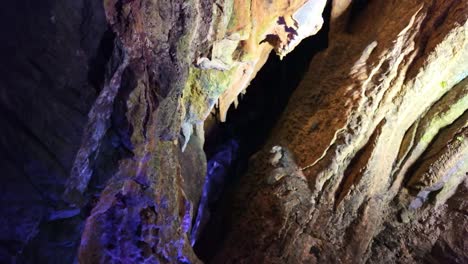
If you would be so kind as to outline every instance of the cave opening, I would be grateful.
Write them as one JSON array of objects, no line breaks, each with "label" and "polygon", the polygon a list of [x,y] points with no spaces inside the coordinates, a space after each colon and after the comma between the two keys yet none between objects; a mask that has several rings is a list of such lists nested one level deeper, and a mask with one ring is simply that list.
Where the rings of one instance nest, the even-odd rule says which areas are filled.
[{"label": "cave opening", "polygon": [[[265,64],[252,81],[245,94],[240,96],[238,107],[232,105],[229,109],[226,122],[222,123],[217,122],[207,134],[204,148],[208,162],[208,169],[207,178],[204,189],[206,190],[210,175],[217,167],[222,166],[222,173],[223,180],[216,179],[215,190],[209,192],[207,200],[200,203],[199,207],[208,211],[208,217],[198,230],[192,229],[192,244],[197,255],[204,263],[209,263],[221,247],[229,225],[228,211],[230,200],[236,191],[240,177],[247,172],[249,158],[262,147],[288,103],[290,97],[304,76],[314,55],[327,48],[330,16],[332,4],[328,3],[324,12],[324,23],[322,29],[315,35],[304,40],[289,54],[282,60],[272,52]],[[196,219],[194,225],[200,224],[204,220]],[[196,218],[200,218],[200,209]]]}]

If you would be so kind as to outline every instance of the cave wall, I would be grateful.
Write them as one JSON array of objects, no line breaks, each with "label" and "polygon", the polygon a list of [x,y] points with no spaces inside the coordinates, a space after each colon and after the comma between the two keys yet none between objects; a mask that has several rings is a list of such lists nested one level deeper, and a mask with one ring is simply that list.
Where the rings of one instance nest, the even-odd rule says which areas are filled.
[{"label": "cave wall", "polygon": [[233,206],[231,232],[215,263],[267,263],[463,263],[467,261],[466,248],[466,203],[462,202],[467,186],[467,103],[466,99],[468,6],[466,1],[370,1],[364,6],[344,9],[342,4],[334,3],[328,49],[314,58],[304,79],[289,101],[288,107],[276,127],[264,150],[254,155]]},{"label": "cave wall", "polygon": [[0,30],[2,34],[0,45],[0,92],[0,117],[2,125],[0,140],[2,177],[0,207],[0,262],[7,263],[55,262],[59,261],[72,262],[74,257],[80,235],[80,224],[84,220],[77,211],[69,211],[61,198],[65,184],[81,141],[82,129],[87,121],[87,115],[100,90],[107,64],[113,45],[113,35],[107,26],[102,3],[88,0],[58,1],[53,0],[37,1],[4,1],[0,10]]},{"label": "cave wall", "polygon": [[206,162],[203,150],[204,133],[203,122],[216,106],[223,121],[227,111],[265,62],[272,49],[280,56],[286,55],[304,38],[318,32],[323,23],[322,14],[326,1],[208,1],[105,1],[104,5],[107,19],[122,47],[121,63],[109,78],[91,110],[81,146],[74,163],[65,193],[68,201],[77,206],[83,206],[87,200],[86,194],[91,180],[100,169],[101,145],[106,142],[105,135],[111,125],[110,118],[113,114],[113,106],[119,93],[126,91],[122,125],[126,130],[128,156],[121,156],[110,179],[89,216],[82,236],[78,257],[79,261],[85,263],[122,261],[126,262],[195,263],[200,262],[194,253],[189,239],[191,227],[200,199],[206,171]]},{"label": "cave wall", "polygon": [[281,56],[286,55],[304,38],[317,32],[323,23],[321,16],[325,1],[291,1],[287,2],[239,1],[51,1],[35,3],[26,0],[7,3],[2,10],[2,30],[5,41],[1,42],[2,65],[2,118],[7,125],[2,135],[2,166],[6,174],[2,202],[2,261],[72,262],[77,246],[81,244],[77,260],[81,262],[107,262],[117,258],[127,261],[197,262],[187,239],[194,211],[198,203],[204,181],[206,159],[202,148],[204,139],[203,122],[215,106],[222,112],[221,119],[265,62],[272,49]]},{"label": "cave wall", "polygon": [[[47,1],[35,2],[23,0],[8,3],[0,12],[2,30],[5,40],[0,43],[2,80],[0,108],[4,125],[1,137],[3,178],[1,206],[1,262],[160,263],[200,263],[189,240],[205,180],[207,161],[203,150],[205,121],[212,112],[222,121],[266,61],[272,51],[282,58],[294,49],[302,39],[318,32],[322,26],[326,0],[265,1],[217,0],[163,1],[159,0]],[[328,48],[313,59],[308,71],[263,149],[253,156],[226,214],[228,235],[213,263],[380,263],[467,262],[466,249],[467,137],[467,32],[468,4],[462,0],[356,1],[329,1],[331,12]]]}]

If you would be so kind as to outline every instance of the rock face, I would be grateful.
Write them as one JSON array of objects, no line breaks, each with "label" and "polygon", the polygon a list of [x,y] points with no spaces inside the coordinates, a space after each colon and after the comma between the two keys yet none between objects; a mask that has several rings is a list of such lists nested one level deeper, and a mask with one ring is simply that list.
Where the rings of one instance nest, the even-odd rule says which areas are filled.
[{"label": "rock face", "polygon": [[[224,263],[390,263],[464,263],[468,261],[466,204],[468,143],[467,115],[468,33],[468,2],[461,1],[371,1],[363,8],[347,11],[344,1],[333,5],[329,48],[313,59],[307,75],[290,100],[287,109],[264,150],[253,156],[248,173],[244,178],[232,209],[233,221],[230,234],[215,262]],[[294,158],[280,165],[287,174],[277,178],[278,167],[271,164],[270,151],[275,144],[289,151]]]},{"label": "rock face", "polygon": [[87,115],[100,90],[106,69],[106,65],[112,52],[114,38],[106,23],[103,6],[99,1],[79,0],[58,0],[28,1],[21,0],[3,2],[0,11],[0,30],[2,37],[0,44],[0,119],[2,129],[0,135],[0,167],[2,171],[0,202],[0,263],[72,263],[81,233],[81,225],[86,215],[75,208],[68,208],[61,199],[67,179],[82,137],[82,129],[87,121]]},{"label": "rock face", "polygon": [[192,247],[209,215],[203,206],[212,203],[210,193],[219,198],[237,143],[211,160],[209,173],[203,146],[208,117],[215,112],[223,122],[229,108],[245,90],[273,51],[282,58],[294,49],[303,38],[318,33],[324,22],[322,15],[328,1],[331,8],[329,47],[314,58],[304,79],[294,94],[265,147],[251,158],[248,172],[242,178],[229,209],[228,235],[214,258],[213,263],[468,263],[467,247],[468,141],[468,2],[461,0],[375,0],[371,1],[327,0],[164,0],[42,1],[40,5],[18,0],[7,4],[12,12],[2,12],[3,25],[16,24],[16,28],[5,28],[6,41],[0,44],[2,78],[0,100],[1,117],[6,125],[0,139],[2,168],[8,176],[4,181],[1,203],[0,262],[87,263],[201,263]]},{"label": "rock face", "polygon": [[120,108],[122,139],[129,152],[129,156],[121,156],[110,179],[87,220],[81,241],[78,258],[81,263],[107,263],[120,261],[134,263],[199,263],[198,259],[193,252],[189,238],[192,224],[201,196],[206,169],[206,161],[202,146],[204,137],[203,123],[217,102],[222,120],[227,110],[265,62],[269,53],[274,49],[280,56],[286,55],[303,38],[316,33],[324,23],[321,17],[326,1],[208,1],[131,1],[109,0],[104,3],[107,18],[121,44],[122,56],[113,56],[120,59],[119,66],[108,79],[90,112],[88,124],[70,176],[65,194],[69,202],[79,206],[87,203],[86,193],[90,182],[100,170],[101,146],[106,140],[106,132],[113,124],[110,119],[115,113],[116,98],[122,98]]}]

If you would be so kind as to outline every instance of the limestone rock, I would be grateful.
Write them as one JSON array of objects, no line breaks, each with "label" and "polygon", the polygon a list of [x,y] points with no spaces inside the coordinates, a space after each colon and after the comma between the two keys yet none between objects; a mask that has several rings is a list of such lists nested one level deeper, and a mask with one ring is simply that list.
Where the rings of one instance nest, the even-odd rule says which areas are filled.
[{"label": "limestone rock", "polygon": [[[2,172],[6,175],[2,182],[0,263],[202,263],[195,253],[197,240],[209,226],[210,206],[227,186],[234,195],[226,203],[228,233],[212,263],[467,263],[468,126],[468,2],[461,0],[355,0],[171,0],[62,0],[26,1],[7,1],[0,12],[3,39],[0,45],[2,79],[0,97],[0,110],[3,125],[0,139]],[[246,174],[238,185],[230,186],[226,177],[238,147],[236,140],[207,162],[204,150],[205,128],[216,132],[216,118],[225,122],[228,109],[243,94],[272,51],[282,58],[294,49],[301,40],[318,32],[323,27],[328,30],[327,49],[315,56],[306,75],[262,150],[252,157]]]},{"label": "limestone rock", "polygon": [[[268,55],[274,48],[283,56],[290,51],[301,39],[317,32],[322,24],[321,14],[327,1],[256,1],[225,0],[209,1],[131,1],[109,0],[104,2],[107,19],[122,47],[122,63],[108,78],[107,84],[96,102],[89,116],[89,122],[69,180],[66,194],[70,202],[82,206],[87,187],[95,172],[94,162],[104,135],[111,125],[110,118],[115,96],[120,92],[124,93],[125,122],[127,127],[129,157],[122,158],[87,221],[81,242],[78,259],[83,263],[104,263],[120,260],[128,262],[171,263],[196,263],[200,262],[193,252],[189,238],[192,223],[201,195],[206,169],[206,162],[203,150],[203,123],[217,102],[223,120],[227,110],[265,62]],[[292,26],[297,34],[285,39],[279,38]],[[273,33],[280,41],[273,43],[262,41]],[[152,234],[146,237],[144,230]],[[115,235],[116,229],[123,231]]]},{"label": "limestone rock", "polygon": [[[328,49],[314,58],[307,75],[293,95],[287,108],[263,152],[255,156],[239,190],[236,202],[233,207],[231,232],[215,263],[255,263],[423,263],[443,258],[443,253],[450,254],[449,260],[460,264],[467,261],[466,241],[466,203],[459,209],[448,206],[453,198],[465,195],[467,149],[466,144],[466,78],[468,74],[468,3],[464,1],[436,1],[370,1],[363,8],[351,10],[349,1],[334,1],[329,44]],[[286,146],[296,158],[308,182],[305,188],[300,181],[292,187],[299,198],[293,212],[284,209],[289,202],[274,186],[259,185],[259,181],[268,178],[266,153],[272,145]]]}]

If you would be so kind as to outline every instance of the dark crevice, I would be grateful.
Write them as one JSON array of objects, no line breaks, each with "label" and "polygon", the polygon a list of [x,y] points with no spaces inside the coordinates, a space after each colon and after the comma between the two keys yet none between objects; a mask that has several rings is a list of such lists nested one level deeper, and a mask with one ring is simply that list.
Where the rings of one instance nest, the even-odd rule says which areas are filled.
[{"label": "dark crevice", "polygon": [[90,199],[97,194],[101,192],[106,183],[112,176],[118,168],[119,161],[125,158],[131,157],[133,153],[132,151],[133,147],[129,138],[133,130],[125,114],[127,111],[127,102],[131,92],[136,85],[134,75],[132,71],[128,69],[123,72],[121,86],[115,100],[111,117],[111,125],[108,131],[102,140],[98,152],[99,152],[98,159],[93,162],[93,176],[91,177],[87,193]]},{"label": "dark crevice", "polygon": [[416,195],[420,191],[416,188],[410,186],[410,182],[421,167],[424,163],[433,158],[440,155],[440,152],[444,150],[445,144],[452,140],[455,134],[447,133],[455,128],[459,128],[462,127],[467,118],[468,110],[467,110],[450,124],[446,126],[441,128],[437,134],[431,141],[428,145],[425,150],[409,168],[405,174],[402,185],[403,186],[409,189],[412,195]]},{"label": "dark crevice", "polygon": [[352,32],[352,30],[358,17],[363,13],[371,1],[372,0],[353,0],[351,4],[350,11],[346,28],[347,33],[348,32]]},{"label": "dark crevice", "polygon": [[238,143],[237,159],[233,160],[227,169],[223,188],[219,199],[209,203],[210,218],[195,244],[194,249],[199,258],[208,264],[220,248],[229,226],[229,218],[226,211],[238,184],[240,176],[246,174],[248,159],[264,145],[280,116],[284,110],[290,97],[304,76],[313,57],[316,53],[327,48],[328,42],[329,23],[332,3],[328,3],[324,12],[324,18],[325,22],[321,31],[316,35],[306,39],[281,61],[273,52],[265,64],[251,83],[246,94],[242,96],[237,109],[233,106],[229,109],[226,122],[215,125],[207,137],[205,145],[205,150],[208,160],[212,159],[220,151],[220,147],[233,140]]},{"label": "dark crevice", "polygon": [[370,157],[370,151],[372,151],[372,141],[368,141],[366,145],[359,150],[352,159],[349,164],[345,171],[342,179],[335,194],[334,209],[336,210],[340,203],[348,193],[352,185],[357,183],[362,175],[360,172],[362,164],[367,163]]},{"label": "dark crevice", "polygon": [[352,186],[358,184],[363,176],[362,169],[368,163],[374,149],[374,145],[376,142],[379,135],[380,135],[382,126],[385,124],[386,120],[382,120],[376,128],[371,136],[367,142],[354,156],[350,162],[344,173],[338,188],[335,194],[334,209],[336,210],[338,206],[341,202],[346,196],[349,192]]},{"label": "dark crevice", "polygon": [[89,63],[90,67],[88,73],[88,79],[90,83],[95,89],[97,94],[99,93],[103,86],[106,74],[105,75],[107,64],[111,58],[114,48],[114,43],[115,35],[110,28],[104,33],[100,43],[96,55],[91,59]]}]

